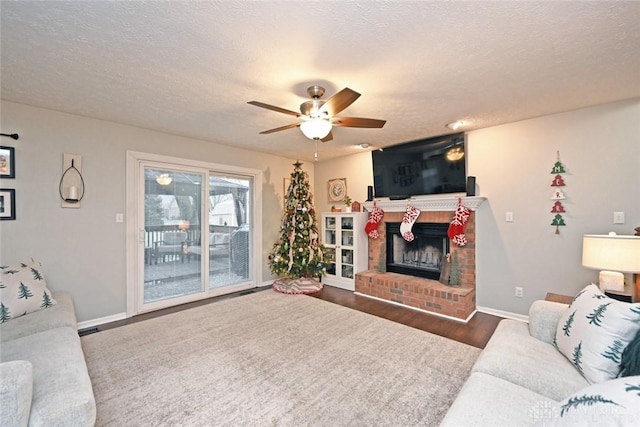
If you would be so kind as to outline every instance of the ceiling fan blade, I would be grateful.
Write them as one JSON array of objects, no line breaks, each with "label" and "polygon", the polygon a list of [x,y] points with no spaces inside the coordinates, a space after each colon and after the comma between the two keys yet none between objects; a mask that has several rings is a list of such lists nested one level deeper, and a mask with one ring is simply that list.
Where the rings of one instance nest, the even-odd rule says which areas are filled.
[{"label": "ceiling fan blade", "polygon": [[327,142],[333,140],[333,137],[332,132],[328,132],[330,133],[325,137],[320,140],[323,142]]},{"label": "ceiling fan blade", "polygon": [[256,106],[274,111],[298,117],[300,117],[300,113],[289,110],[279,107],[271,105],[256,101],[250,101],[246,103]]},{"label": "ceiling fan blade", "polygon": [[334,117],[333,124],[335,126],[346,127],[369,128],[382,128],[386,122],[386,120],[371,119],[367,118],[343,117]]},{"label": "ceiling fan blade", "polygon": [[264,131],[258,133],[260,134],[268,134],[276,132],[293,128],[298,127],[299,127],[300,123],[295,123],[291,124],[283,126],[276,128],[271,129]]},{"label": "ceiling fan blade", "polygon": [[328,99],[320,109],[319,112],[327,112],[329,116],[333,116],[337,114],[346,108],[350,105],[357,99],[362,95],[348,88],[345,88]]}]

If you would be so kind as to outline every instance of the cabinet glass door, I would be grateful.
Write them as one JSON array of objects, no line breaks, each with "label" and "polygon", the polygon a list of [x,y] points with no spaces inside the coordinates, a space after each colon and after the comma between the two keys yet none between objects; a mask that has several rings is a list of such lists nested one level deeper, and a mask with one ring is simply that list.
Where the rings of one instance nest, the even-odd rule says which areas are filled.
[{"label": "cabinet glass door", "polygon": [[324,240],[326,251],[325,250],[329,263],[327,267],[327,274],[336,275],[336,246],[335,248],[336,240],[336,217],[325,217],[324,231],[325,235]]},{"label": "cabinet glass door", "polygon": [[341,248],[341,277],[352,279],[354,271],[353,264],[354,259],[353,255],[353,249]]}]

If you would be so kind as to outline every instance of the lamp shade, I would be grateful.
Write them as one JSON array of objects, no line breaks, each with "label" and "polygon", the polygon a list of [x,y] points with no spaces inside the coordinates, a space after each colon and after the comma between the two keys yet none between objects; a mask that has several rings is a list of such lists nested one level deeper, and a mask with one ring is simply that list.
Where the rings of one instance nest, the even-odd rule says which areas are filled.
[{"label": "lamp shade", "polygon": [[636,273],[640,272],[640,236],[620,235],[611,234],[609,235],[583,235],[582,265],[589,268],[630,273]]},{"label": "lamp shade", "polygon": [[314,118],[300,123],[300,128],[303,133],[307,138],[312,139],[323,139],[328,135],[332,128],[332,123],[328,119],[318,118]]}]

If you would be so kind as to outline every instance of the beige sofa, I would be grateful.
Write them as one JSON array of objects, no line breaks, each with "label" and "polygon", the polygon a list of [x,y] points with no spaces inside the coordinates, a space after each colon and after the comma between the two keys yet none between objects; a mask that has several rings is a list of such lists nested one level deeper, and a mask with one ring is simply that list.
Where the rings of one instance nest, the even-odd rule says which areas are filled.
[{"label": "beige sofa", "polygon": [[559,425],[582,426],[591,425],[634,426],[640,414],[640,394],[626,393],[633,403],[627,407],[613,403],[609,408],[602,408],[586,401],[608,387],[617,394],[620,385],[640,383],[640,376],[630,376],[591,385],[576,368],[554,345],[558,325],[569,305],[546,301],[535,301],[529,310],[529,323],[506,319],[501,321],[492,337],[474,365],[470,376],[447,413],[441,425],[445,427],[476,426],[544,426]]},{"label": "beige sofa", "polygon": [[57,305],[18,317],[0,325],[0,376],[2,380],[0,384],[0,426],[93,426],[96,418],[96,406],[92,387],[79,338],[74,307],[70,294],[61,292],[52,292]]}]

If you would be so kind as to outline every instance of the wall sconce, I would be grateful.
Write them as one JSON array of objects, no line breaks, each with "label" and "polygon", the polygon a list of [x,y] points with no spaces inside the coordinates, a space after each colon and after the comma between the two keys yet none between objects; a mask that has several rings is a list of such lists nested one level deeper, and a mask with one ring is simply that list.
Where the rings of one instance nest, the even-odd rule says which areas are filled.
[{"label": "wall sconce", "polygon": [[62,200],[62,207],[69,208],[80,208],[80,202],[84,196],[85,192],[85,187],[84,180],[81,173],[81,167],[82,157],[79,155],[67,154],[66,152],[63,156],[63,169],[64,171],[61,177],[59,185],[59,193]]},{"label": "wall sconce", "polygon": [[640,273],[640,237],[636,236],[618,235],[614,233],[609,233],[609,235],[583,235],[582,265],[589,268],[600,269],[604,270],[599,273],[599,287],[603,292],[607,290],[616,291],[624,291],[624,276],[622,272],[633,273]]}]

